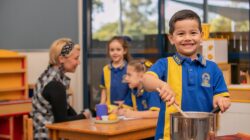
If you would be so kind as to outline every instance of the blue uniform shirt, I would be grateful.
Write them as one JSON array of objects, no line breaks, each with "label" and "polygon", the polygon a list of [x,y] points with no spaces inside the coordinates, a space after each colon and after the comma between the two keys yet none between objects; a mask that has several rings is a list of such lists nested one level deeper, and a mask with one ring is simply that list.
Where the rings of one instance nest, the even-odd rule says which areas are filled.
[{"label": "blue uniform shirt", "polygon": [[109,91],[111,92],[106,94],[111,94],[106,96],[111,98],[110,99],[111,104],[114,104],[114,101],[123,100],[124,100],[126,96],[129,91],[129,88],[127,83],[123,83],[122,80],[123,80],[123,76],[126,74],[127,62],[124,62],[124,65],[120,67],[116,68],[113,67],[111,62],[109,65],[107,65],[109,71],[110,71],[109,75],[105,74],[105,73],[103,70],[101,81],[101,87],[105,88],[109,88],[106,86],[105,77],[105,76],[109,76],[110,81],[107,82],[110,82],[110,88]]},{"label": "blue uniform shirt", "polygon": [[[197,55],[197,59],[193,60],[193,61],[189,58],[183,57],[176,53],[171,57],[159,59],[149,70],[147,73],[150,73],[154,75],[164,81],[167,81],[173,89],[176,94],[176,99],[180,105],[183,111],[191,111],[210,112],[213,108],[213,97],[216,95],[225,96],[229,96],[227,87],[224,80],[222,72],[214,62],[206,60],[200,55]],[[169,126],[165,129],[166,125],[169,125],[169,117],[165,114],[171,113],[172,109],[167,109],[165,102],[162,102],[158,121],[156,135],[156,139],[163,138],[163,136],[168,139],[169,132],[164,132],[169,129]]]},{"label": "blue uniform shirt", "polygon": [[[158,92],[148,92],[144,90],[142,90],[138,91],[136,88],[135,90],[131,90],[131,93],[127,95],[125,99],[124,104],[134,108],[136,108],[137,111],[154,110],[159,110],[160,108],[160,101],[161,103],[160,97]],[[134,96],[136,100],[134,102],[132,96]]]}]

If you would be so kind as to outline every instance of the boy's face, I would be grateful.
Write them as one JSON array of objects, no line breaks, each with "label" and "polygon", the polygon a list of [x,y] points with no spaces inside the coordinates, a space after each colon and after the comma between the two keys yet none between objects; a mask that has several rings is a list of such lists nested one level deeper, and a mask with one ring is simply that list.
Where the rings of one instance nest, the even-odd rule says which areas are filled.
[{"label": "boy's face", "polygon": [[174,26],[174,31],[172,35],[169,35],[169,39],[171,43],[175,45],[177,52],[184,56],[189,57],[192,59],[196,58],[197,51],[202,41],[202,34],[200,30],[199,29],[199,25],[197,21],[193,19],[184,19],[186,20],[177,21]]}]

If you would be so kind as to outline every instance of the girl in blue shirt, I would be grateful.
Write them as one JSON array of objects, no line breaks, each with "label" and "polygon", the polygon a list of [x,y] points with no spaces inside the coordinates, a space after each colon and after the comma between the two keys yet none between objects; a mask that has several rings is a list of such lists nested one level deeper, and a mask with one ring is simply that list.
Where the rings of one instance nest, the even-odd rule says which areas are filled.
[{"label": "girl in blue shirt", "polygon": [[122,82],[123,77],[126,73],[127,62],[129,62],[130,58],[131,58],[129,52],[129,44],[130,38],[121,36],[115,36],[108,42],[107,47],[107,54],[108,56],[111,60],[111,62],[105,66],[104,65],[102,76],[101,83],[100,87],[102,88],[101,95],[101,99],[100,103],[103,104],[111,105],[112,104],[116,104],[116,102],[121,102],[124,100],[129,89],[127,84]]},{"label": "girl in blue shirt", "polygon": [[148,92],[143,89],[142,82],[143,75],[152,64],[148,61],[147,61],[143,59],[139,60],[134,60],[128,63],[126,77],[125,75],[125,80],[128,84],[131,91],[127,96],[125,99],[124,104],[121,106],[125,109],[120,109],[119,111],[119,115],[124,115],[125,117],[140,118],[157,118],[159,113],[160,107],[160,97],[157,92]]}]

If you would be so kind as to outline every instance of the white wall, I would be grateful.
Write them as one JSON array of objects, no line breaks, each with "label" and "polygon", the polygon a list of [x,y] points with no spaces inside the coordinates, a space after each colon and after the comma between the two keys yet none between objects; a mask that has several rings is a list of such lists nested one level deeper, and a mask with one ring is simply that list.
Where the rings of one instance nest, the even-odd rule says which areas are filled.
[{"label": "white wall", "polygon": [[246,133],[250,134],[250,103],[239,103],[233,102],[230,107],[229,110],[222,114],[220,114],[219,121],[219,128],[217,132],[217,135],[227,135],[239,133],[239,132]]},{"label": "white wall", "polygon": [[[36,83],[37,78],[38,78],[43,71],[47,68],[49,59],[48,51],[46,50],[42,50],[44,51],[34,52],[24,52],[20,53],[23,54],[27,56],[27,65],[28,69],[27,70],[28,75],[27,80],[28,78],[28,83],[31,84]],[[73,106],[78,112],[82,110],[83,103],[82,96],[82,88],[83,84],[81,79],[82,79],[81,65],[79,65],[75,73],[73,74],[67,74],[71,79],[71,87],[74,92],[73,100],[74,100]]]}]

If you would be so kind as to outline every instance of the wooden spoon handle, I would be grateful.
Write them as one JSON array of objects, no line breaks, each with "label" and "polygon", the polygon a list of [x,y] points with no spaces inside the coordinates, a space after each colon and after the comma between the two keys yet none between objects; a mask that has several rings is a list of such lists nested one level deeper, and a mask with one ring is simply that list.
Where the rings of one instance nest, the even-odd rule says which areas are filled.
[{"label": "wooden spoon handle", "polygon": [[174,106],[183,116],[188,118],[189,116],[184,112],[182,110],[176,103],[173,104]]}]

